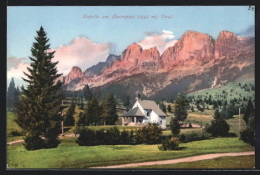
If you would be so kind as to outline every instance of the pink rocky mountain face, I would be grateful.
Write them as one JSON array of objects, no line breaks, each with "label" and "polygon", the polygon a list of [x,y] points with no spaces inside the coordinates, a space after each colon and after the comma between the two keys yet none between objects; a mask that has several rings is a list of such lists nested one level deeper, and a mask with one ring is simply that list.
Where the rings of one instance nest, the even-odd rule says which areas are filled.
[{"label": "pink rocky mountain face", "polygon": [[67,76],[65,78],[65,84],[69,84],[71,81],[77,78],[79,78],[83,76],[83,73],[81,69],[77,66],[73,66],[71,70]]},{"label": "pink rocky mountain face", "polygon": [[[74,90],[78,90],[83,88],[87,84],[91,87],[98,87],[115,83],[140,74],[149,73],[149,75],[159,77],[163,74],[164,79],[162,83],[158,85],[154,84],[152,88],[148,88],[143,85],[143,89],[153,95],[153,88],[158,91],[173,82],[181,79],[187,76],[200,75],[208,71],[214,79],[214,87],[221,76],[219,70],[229,70],[228,66],[237,67],[241,70],[246,66],[254,64],[254,38],[236,36],[233,32],[221,31],[216,41],[210,35],[188,30],[174,45],[166,49],[161,55],[156,47],[144,50],[142,47],[135,43],[127,47],[127,49],[122,53],[121,58],[118,57],[111,62],[98,74],[93,73],[92,77],[85,73],[84,75],[79,67],[74,66],[70,72],[65,78],[65,84],[69,85],[67,89]],[[71,81],[77,79],[80,81]],[[211,73],[213,69],[215,73]],[[197,83],[200,82],[198,79]]]},{"label": "pink rocky mountain face", "polygon": [[187,31],[175,45],[166,49],[162,55],[162,59],[165,67],[176,60],[184,60],[195,59],[199,60],[212,59],[214,58],[214,41],[212,37],[208,35],[193,31]]}]

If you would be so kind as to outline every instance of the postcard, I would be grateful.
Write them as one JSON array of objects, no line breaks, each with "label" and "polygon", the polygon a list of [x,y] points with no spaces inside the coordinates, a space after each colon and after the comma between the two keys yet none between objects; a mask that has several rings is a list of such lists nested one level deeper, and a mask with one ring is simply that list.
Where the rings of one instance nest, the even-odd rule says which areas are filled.
[{"label": "postcard", "polygon": [[255,163],[255,6],[8,6],[7,12],[7,97],[6,166],[8,170],[35,169],[126,170],[147,170],[210,169],[254,169]]}]

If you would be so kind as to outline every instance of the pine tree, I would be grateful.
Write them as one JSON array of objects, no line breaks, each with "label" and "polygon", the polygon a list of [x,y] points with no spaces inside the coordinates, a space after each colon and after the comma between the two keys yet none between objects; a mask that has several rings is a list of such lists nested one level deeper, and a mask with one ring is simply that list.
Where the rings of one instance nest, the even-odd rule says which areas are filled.
[{"label": "pine tree", "polygon": [[246,123],[247,125],[248,123],[250,118],[254,117],[255,115],[255,110],[251,100],[250,98],[245,109],[244,115],[243,118]]},{"label": "pine tree", "polygon": [[180,126],[179,122],[177,118],[171,118],[170,123],[170,127],[172,134],[176,136],[180,133],[181,125]]},{"label": "pine tree", "polygon": [[175,107],[173,112],[175,116],[178,121],[182,121],[182,122],[186,119],[188,114],[187,111],[188,107],[188,103],[187,103],[185,95],[181,93],[177,98],[175,103]]},{"label": "pine tree", "polygon": [[124,107],[125,105],[127,112],[129,110],[130,102],[130,98],[131,97],[127,96],[124,102]]},{"label": "pine tree", "polygon": [[224,118],[218,110],[216,110],[214,114],[214,120],[212,120],[210,125],[206,127],[206,131],[212,135],[213,137],[222,136],[227,136],[229,131],[230,127]]},{"label": "pine tree", "polygon": [[244,119],[245,121],[247,126],[246,129],[241,132],[240,133],[240,139],[241,139],[246,143],[248,143],[253,146],[255,145],[255,109],[251,100],[250,98],[245,109],[243,120]]},{"label": "pine tree", "polygon": [[167,110],[168,108],[168,112],[170,112],[171,114],[172,110],[170,105],[168,105]]},{"label": "pine tree", "polygon": [[83,110],[84,110],[84,107],[83,98],[80,103],[80,109]]},{"label": "pine tree", "polygon": [[88,85],[85,85],[83,89],[83,93],[85,100],[90,101],[92,97],[92,93]]},{"label": "pine tree", "polygon": [[16,106],[16,111],[17,117],[16,121],[20,127],[24,129],[27,133],[25,139],[25,148],[29,150],[33,150],[43,148],[50,148],[57,147],[60,142],[58,136],[60,132],[61,124],[61,102],[63,97],[62,90],[62,85],[59,81],[55,84],[55,80],[62,75],[57,73],[56,64],[57,66],[58,62],[52,62],[52,58],[54,57],[54,52],[49,52],[50,46],[48,43],[49,39],[48,39],[42,26],[38,32],[37,30],[37,37],[35,37],[36,42],[34,42],[31,51],[32,56],[28,58],[30,58],[31,62],[30,67],[27,68],[29,73],[24,73],[27,79],[23,78],[28,84],[26,89],[22,88],[23,96],[22,94],[21,99]]},{"label": "pine tree", "polygon": [[79,115],[78,126],[85,126],[86,124],[86,115],[81,112],[80,113]]},{"label": "pine tree", "polygon": [[7,106],[8,108],[12,108],[14,104],[18,99],[19,93],[19,88],[17,88],[19,87],[15,88],[15,83],[13,78],[12,78],[9,85],[7,93]]},{"label": "pine tree", "polygon": [[163,112],[166,113],[166,107],[163,102],[161,104],[160,102],[160,107]]},{"label": "pine tree", "polygon": [[88,103],[86,111],[86,124],[89,125],[98,125],[100,122],[100,112],[101,114],[100,110],[99,103],[95,95],[93,95],[91,99]]},{"label": "pine tree", "polygon": [[116,110],[116,102],[114,98],[113,94],[108,94],[110,95],[107,95],[102,104],[102,119],[104,124],[107,125],[114,125],[118,118],[118,116]]},{"label": "pine tree", "polygon": [[66,113],[64,121],[64,125],[67,126],[74,126],[75,122],[74,116],[75,112],[75,106],[76,108],[74,101],[72,101],[71,105],[69,107],[68,111]]}]

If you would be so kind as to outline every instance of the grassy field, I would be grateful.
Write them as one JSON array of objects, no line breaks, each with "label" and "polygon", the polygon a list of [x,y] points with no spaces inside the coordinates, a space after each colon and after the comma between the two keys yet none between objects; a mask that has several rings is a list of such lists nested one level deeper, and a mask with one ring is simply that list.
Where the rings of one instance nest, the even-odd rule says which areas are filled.
[{"label": "grassy field", "polygon": [[11,132],[14,131],[16,131],[21,132],[22,130],[16,123],[14,120],[15,120],[15,114],[12,112],[7,112],[7,142],[13,141],[15,140],[19,140],[23,138],[23,136],[12,136]]},{"label": "grassy field", "polygon": [[251,151],[255,149],[252,147],[239,140],[236,136],[232,138],[219,138],[207,140],[193,142],[180,144],[181,150],[175,151],[162,151],[158,150],[158,145],[111,145],[89,146],[90,147],[83,146],[79,146],[75,143],[74,138],[64,138],[58,148],[50,149],[46,149],[31,151],[26,151],[22,144],[15,144],[7,147],[7,162],[9,168],[87,168],[96,166],[121,164],[135,162],[143,162],[148,161],[172,159],[212,153],[229,152],[234,152]]},{"label": "grassy field", "polygon": [[143,167],[134,167],[132,168],[145,169],[253,169],[255,166],[255,156],[239,156],[235,157],[223,157],[207,160],[198,161],[194,162],[189,162],[173,164],[165,165],[141,166]]}]

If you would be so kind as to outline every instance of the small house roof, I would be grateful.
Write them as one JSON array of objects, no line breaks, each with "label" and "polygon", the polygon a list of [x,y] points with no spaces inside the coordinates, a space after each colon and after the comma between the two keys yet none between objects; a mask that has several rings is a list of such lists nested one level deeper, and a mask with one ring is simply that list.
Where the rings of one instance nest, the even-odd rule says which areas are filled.
[{"label": "small house roof", "polygon": [[150,100],[138,100],[138,101],[143,108],[144,109],[150,109],[154,111],[157,115],[162,116],[166,116],[166,115],[159,107],[154,101]]},{"label": "small house roof", "polygon": [[144,115],[138,107],[136,107],[132,109],[122,115],[124,117],[139,116],[143,116],[144,118]]}]

